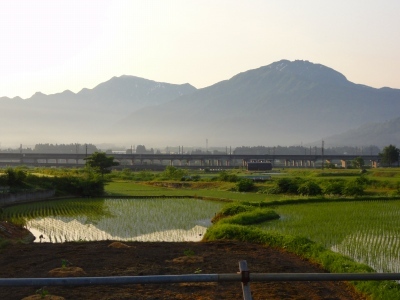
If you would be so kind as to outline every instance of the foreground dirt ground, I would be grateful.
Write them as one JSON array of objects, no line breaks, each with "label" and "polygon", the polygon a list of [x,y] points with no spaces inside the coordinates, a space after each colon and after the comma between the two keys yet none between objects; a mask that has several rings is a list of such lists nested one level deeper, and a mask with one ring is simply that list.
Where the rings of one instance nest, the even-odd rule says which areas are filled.
[{"label": "foreground dirt ground", "polygon": [[[194,274],[194,273],[207,274],[234,273],[239,271],[238,262],[245,259],[251,272],[256,273],[297,272],[295,273],[324,272],[316,266],[289,253],[261,245],[230,241],[192,243],[188,242],[173,243],[161,242],[135,242],[125,243],[130,248],[119,248],[109,247],[112,241],[91,242],[55,244],[45,243],[23,244],[10,245],[0,250],[0,278],[21,278],[50,277],[49,271],[61,267],[62,260],[67,260],[74,266],[81,267],[88,276],[128,276]],[[236,282],[233,283],[198,283],[102,286],[57,287],[49,286],[45,288],[51,295],[57,295],[69,299],[235,299],[243,299],[241,284]],[[268,282],[262,283],[250,282],[253,299],[366,299],[352,290],[345,282]],[[41,287],[0,287],[0,299],[20,299],[33,294]],[[189,257],[194,258],[188,261]]]}]

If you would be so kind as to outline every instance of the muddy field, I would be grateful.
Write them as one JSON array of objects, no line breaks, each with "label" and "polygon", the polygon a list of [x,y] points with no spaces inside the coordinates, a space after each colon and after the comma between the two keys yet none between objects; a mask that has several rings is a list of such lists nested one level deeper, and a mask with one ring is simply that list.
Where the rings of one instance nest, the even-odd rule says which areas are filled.
[{"label": "muddy field", "polygon": [[[251,272],[256,273],[296,272],[294,273],[323,272],[320,268],[289,253],[261,245],[230,241],[190,243],[144,242],[125,243],[130,248],[118,248],[110,247],[111,241],[91,242],[55,244],[46,243],[22,244],[10,245],[0,250],[0,278],[21,278],[50,277],[49,271],[61,267],[62,260],[67,260],[72,266],[81,267],[87,276],[133,276],[156,275],[235,273],[239,271],[238,262],[245,259]],[[67,299],[243,299],[241,283],[193,283],[107,286],[45,287],[49,294],[61,296]],[[345,282],[274,282],[258,283],[254,282],[249,284],[254,299],[366,299],[353,291]],[[41,287],[0,287],[0,300],[20,299],[33,294]]]}]

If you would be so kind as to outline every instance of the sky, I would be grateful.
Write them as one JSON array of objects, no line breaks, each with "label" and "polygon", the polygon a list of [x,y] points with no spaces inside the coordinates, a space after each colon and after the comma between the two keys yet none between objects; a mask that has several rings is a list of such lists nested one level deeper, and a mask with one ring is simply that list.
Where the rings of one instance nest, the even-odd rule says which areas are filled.
[{"label": "sky", "polygon": [[95,0],[1,0],[0,5],[0,96],[29,98],[36,92],[52,94],[68,90],[78,92],[83,88],[91,88],[115,76],[132,75],[158,81],[178,84],[189,83],[198,88],[206,87],[245,71],[267,65],[282,59],[294,60],[299,59],[325,65],[345,75],[349,81],[378,88],[386,86],[400,89],[400,17],[400,1],[394,0],[371,1],[367,0],[335,1],[313,0],[153,0],[115,0],[111,1]]}]

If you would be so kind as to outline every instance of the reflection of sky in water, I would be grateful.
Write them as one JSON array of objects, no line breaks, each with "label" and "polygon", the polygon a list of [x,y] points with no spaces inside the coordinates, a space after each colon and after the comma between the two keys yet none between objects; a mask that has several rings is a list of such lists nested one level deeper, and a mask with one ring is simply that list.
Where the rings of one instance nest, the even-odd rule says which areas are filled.
[{"label": "reflection of sky in water", "polygon": [[189,199],[170,199],[166,200],[150,199],[117,199],[115,200],[105,200],[104,204],[110,213],[93,220],[93,216],[88,216],[81,214],[75,217],[50,217],[33,219],[28,221],[26,227],[36,236],[36,242],[40,242],[38,236],[43,235],[45,242],[57,242],[87,240],[105,240],[142,241],[200,241],[207,229],[211,224],[210,219],[219,211],[223,204],[221,203]]}]

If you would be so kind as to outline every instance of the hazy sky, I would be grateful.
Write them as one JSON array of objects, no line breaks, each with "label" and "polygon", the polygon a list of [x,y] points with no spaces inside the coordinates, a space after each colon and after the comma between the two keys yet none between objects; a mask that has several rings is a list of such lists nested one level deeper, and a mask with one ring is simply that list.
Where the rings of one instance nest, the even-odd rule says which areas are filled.
[{"label": "hazy sky", "polygon": [[0,96],[28,98],[38,91],[48,94],[61,92],[67,89],[77,92],[85,87],[90,88],[115,76],[126,74],[169,83],[190,83],[199,89],[229,78],[240,72],[260,67],[282,59],[300,59],[322,64],[341,72],[351,81],[376,87],[387,86],[400,89],[400,1],[396,0],[345,0],[328,1],[318,0],[196,0],[125,1],[77,0],[58,1],[54,0],[1,0],[0,5]]}]

